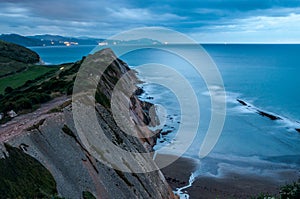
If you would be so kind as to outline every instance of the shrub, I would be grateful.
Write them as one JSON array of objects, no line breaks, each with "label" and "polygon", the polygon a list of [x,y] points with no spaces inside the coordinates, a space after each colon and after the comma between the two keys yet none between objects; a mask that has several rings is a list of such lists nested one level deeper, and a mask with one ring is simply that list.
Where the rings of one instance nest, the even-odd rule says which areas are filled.
[{"label": "shrub", "polygon": [[299,178],[298,182],[295,182],[291,184],[286,185],[280,188],[279,197],[275,196],[272,196],[268,194],[263,194],[263,193],[258,196],[254,197],[251,197],[251,199],[299,199],[300,197],[300,180]]},{"label": "shrub", "polygon": [[47,81],[42,84],[42,88],[44,92],[50,91],[51,92],[64,92],[64,94],[67,89],[66,88],[69,84],[69,82],[64,81],[53,78],[48,81]]},{"label": "shrub", "polygon": [[300,180],[297,181],[299,182],[295,182],[292,184],[286,185],[282,187],[281,186],[280,193],[281,199],[299,199],[300,197]]},{"label": "shrub", "polygon": [[68,87],[66,89],[66,93],[67,95],[71,95],[73,92],[73,84],[72,84],[68,85]]},{"label": "shrub", "polygon": [[11,102],[7,102],[3,104],[5,105],[2,107],[1,108],[1,112],[7,112],[11,110],[14,110],[15,108],[15,104]]},{"label": "shrub", "polygon": [[28,97],[30,100],[32,104],[37,104],[44,103],[50,100],[51,98],[49,94],[43,93],[30,93],[32,94],[28,95]]},{"label": "shrub", "polygon": [[96,199],[93,195],[93,194],[88,191],[83,191],[82,196],[83,194],[83,199]]},{"label": "shrub", "polygon": [[0,160],[0,170],[6,172],[0,172],[0,191],[1,195],[0,198],[54,198],[57,194],[56,183],[53,177],[49,171],[38,161],[22,151],[21,150],[5,144],[5,146],[9,154],[10,155]]},{"label": "shrub", "polygon": [[13,90],[13,88],[9,86],[7,87],[6,87],[4,91],[6,95],[7,94],[8,94],[12,92]]},{"label": "shrub", "polygon": [[109,108],[110,108],[110,101],[105,94],[104,95],[101,91],[97,90],[95,94],[95,98],[96,102],[97,102],[103,105],[104,107]]},{"label": "shrub", "polygon": [[27,98],[23,98],[19,99],[19,100],[15,102],[16,111],[18,111],[24,109],[31,109],[32,107],[31,101]]}]

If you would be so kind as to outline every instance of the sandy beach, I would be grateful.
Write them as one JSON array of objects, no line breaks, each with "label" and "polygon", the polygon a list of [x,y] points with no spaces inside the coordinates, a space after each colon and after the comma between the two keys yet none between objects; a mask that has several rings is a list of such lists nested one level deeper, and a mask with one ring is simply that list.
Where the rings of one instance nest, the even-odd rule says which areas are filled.
[{"label": "sandy beach", "polygon": [[[229,199],[227,198],[237,199],[250,198],[258,195],[261,193],[268,193],[274,195],[278,194],[280,186],[284,185],[285,183],[272,182],[265,177],[258,176],[242,175],[235,173],[228,173],[221,178],[220,177],[206,176],[200,176],[196,178],[191,187],[190,187],[185,190],[189,195],[191,199]],[[163,168],[162,171],[173,190],[188,185],[189,178],[192,172],[196,169],[197,165],[197,161],[193,159],[182,157],[167,167]],[[295,175],[295,180],[297,177]]]}]

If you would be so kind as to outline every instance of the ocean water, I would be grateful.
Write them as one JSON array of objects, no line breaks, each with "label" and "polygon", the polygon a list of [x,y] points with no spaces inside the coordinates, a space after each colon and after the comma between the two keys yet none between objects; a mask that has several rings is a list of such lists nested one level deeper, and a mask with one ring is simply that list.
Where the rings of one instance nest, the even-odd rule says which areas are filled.
[{"label": "ocean water", "polygon": [[[196,71],[192,65],[183,58],[169,52],[149,47],[133,51],[121,56],[122,59],[139,72],[139,77],[146,82],[141,85],[146,92],[140,98],[163,106],[167,113],[162,116],[165,122],[164,131],[172,131],[171,133],[161,136],[156,147],[157,151],[166,146],[170,153],[175,153],[193,133],[186,130],[184,139],[176,137],[181,124],[190,126],[196,118],[190,116],[188,124],[181,123],[181,108],[176,94],[170,89],[158,84],[147,84],[147,74],[143,71],[139,71],[139,66],[144,64],[155,63],[166,65],[174,69],[188,81],[197,97],[200,114],[200,120],[195,139],[191,138],[191,144],[184,156],[200,159],[199,169],[194,172],[193,176],[209,176],[222,177],[231,172],[261,176],[271,178],[280,182],[285,182],[299,177],[300,163],[300,134],[294,128],[300,128],[300,77],[300,45],[268,45],[258,44],[256,45],[202,45],[211,57],[220,71],[226,92],[226,120],[221,135],[212,151],[204,158],[199,158],[198,153],[209,125],[211,114],[211,101],[205,81]],[[60,63],[78,60],[83,56],[88,54],[94,47],[75,47],[71,49],[67,47],[47,48],[31,48],[40,54],[43,60],[49,63]],[[153,77],[161,80],[171,78],[171,74],[167,74],[157,68],[147,70]],[[170,48],[179,48],[188,52],[194,56],[198,56],[193,45],[170,45]],[[278,116],[281,120],[274,121],[257,114],[257,109]],[[247,103],[249,107],[241,105],[236,99],[241,99]],[[213,85],[217,94],[220,85]],[[182,84],[173,78],[175,86]],[[118,55],[120,47],[113,47]]]},{"label": "ocean water", "polygon": [[[222,76],[226,93],[226,120],[220,137],[217,143],[208,156],[202,159],[198,169],[193,175],[198,176],[209,176],[222,177],[231,173],[235,173],[267,177],[281,183],[300,178],[300,133],[294,129],[300,127],[300,80],[299,76],[300,72],[300,45],[203,45],[205,49],[216,64]],[[188,80],[197,96],[200,109],[200,121],[197,134],[185,155],[199,160],[199,150],[208,129],[211,115],[211,101],[206,84],[203,79],[187,61],[180,57],[171,53],[149,48],[135,51],[122,56],[125,61],[134,67],[147,63],[159,63],[172,67]],[[147,92],[141,98],[150,102],[163,105],[167,110],[165,130],[173,130],[173,132],[161,137],[160,144],[156,147],[157,151],[163,146],[169,145],[169,153],[174,153],[187,139],[180,140],[175,135],[180,125],[190,125],[180,123],[180,106],[174,92],[160,85],[146,84],[142,85]],[[274,121],[258,114],[257,110],[263,111],[278,116],[282,120]],[[170,74],[160,73],[156,67],[151,73],[158,78],[169,78]],[[181,48],[197,56],[194,52],[194,47],[190,45],[179,45],[175,48]],[[243,99],[250,107],[242,106],[236,99]],[[143,79],[147,74],[140,70],[140,78]],[[219,85],[213,85],[217,94]],[[155,98],[149,99],[148,94]],[[179,84],[174,78],[174,84]],[[195,121],[192,116],[189,121]],[[186,132],[187,137],[192,133]]]},{"label": "ocean water", "polygon": [[64,46],[60,46],[34,47],[30,47],[30,49],[38,53],[43,61],[44,62],[49,65],[52,64],[58,64],[74,62],[80,60],[83,56],[87,56],[95,46],[85,45],[87,46],[67,46],[69,47]]}]

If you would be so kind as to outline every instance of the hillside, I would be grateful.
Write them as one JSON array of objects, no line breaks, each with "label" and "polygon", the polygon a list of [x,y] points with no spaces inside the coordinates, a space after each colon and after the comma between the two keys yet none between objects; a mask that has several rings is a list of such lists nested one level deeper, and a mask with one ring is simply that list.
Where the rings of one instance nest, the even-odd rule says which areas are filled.
[{"label": "hillside", "polygon": [[8,87],[10,87],[14,89],[18,87],[23,85],[25,82],[33,80],[36,78],[49,72],[57,70],[57,67],[46,66],[36,65],[41,60],[38,54],[31,50],[13,43],[5,42],[0,40],[0,94],[4,94],[4,90]]},{"label": "hillside", "polygon": [[16,61],[28,64],[32,64],[37,63],[40,61],[40,58],[38,54],[31,50],[22,46],[12,43],[5,42],[0,40],[0,55],[1,57],[5,57]]},{"label": "hillside", "polygon": [[26,83],[29,83],[34,81],[41,76],[50,73],[52,73],[58,70],[58,67],[54,66],[38,65],[29,65],[31,66],[24,65],[24,70],[16,71],[14,71],[16,65],[12,65],[11,69],[7,66],[6,66],[0,69],[0,73],[5,73],[4,77],[0,77],[0,95],[5,93],[5,89],[8,87],[13,88],[11,89],[16,89]]},{"label": "hillside", "polygon": [[[0,173],[0,183],[16,188],[12,192],[8,189],[2,190],[1,195],[16,196],[17,193],[20,198],[29,197],[24,193],[14,192],[19,189],[25,189],[33,195],[42,192],[35,187],[39,179],[43,190],[48,190],[45,196],[36,198],[52,198],[57,195],[64,198],[111,198],[115,199],[122,198],[144,198],[169,199],[176,198],[160,170],[144,173],[125,172],[118,169],[125,167],[129,170],[134,169],[128,165],[134,165],[135,169],[143,171],[155,165],[151,157],[145,158],[141,154],[149,152],[155,143],[156,136],[153,131],[134,127],[135,134],[148,134],[148,139],[140,139],[124,132],[113,120],[111,98],[114,86],[117,82],[129,69],[127,64],[116,58],[111,50],[106,49],[87,57],[77,63],[60,66],[61,70],[40,77],[4,95],[1,101],[8,110],[13,107],[18,113],[22,114],[22,110],[28,108],[34,109],[32,103],[43,103],[42,107],[34,112],[19,116],[8,122],[0,129],[0,142],[7,144],[0,147],[3,152],[1,165],[9,165],[11,155],[14,150],[17,155],[17,162],[23,162],[31,168],[31,164],[36,164],[27,155],[33,158],[43,165],[35,165],[40,170],[35,170],[36,174],[44,177],[36,180],[36,176],[32,176],[27,181],[35,184],[17,184],[25,181],[20,178],[29,175],[30,170],[23,170],[21,166],[14,169],[20,174],[13,176],[15,181],[9,181],[7,175]],[[101,67],[109,66],[105,71],[97,87],[96,102],[96,116],[104,134],[115,147],[132,152],[125,157],[118,153],[115,153],[113,148],[108,147],[104,150],[99,151],[103,158],[96,158],[94,152],[81,141],[73,116],[73,107],[70,97],[77,72],[84,62],[86,64]],[[121,112],[125,112],[129,101],[131,115],[137,116],[128,121],[133,125],[151,122],[149,115],[149,104],[142,102],[135,96],[130,97],[120,94],[120,101],[116,104]],[[106,162],[110,158],[120,162],[116,165],[112,165]],[[55,181],[57,190],[53,190],[53,183],[51,175]],[[132,79],[125,78],[125,83],[129,84]],[[75,93],[81,97],[87,90],[82,93]],[[43,169],[45,168],[50,172],[51,176]],[[85,117],[85,122],[89,122],[89,118]],[[85,125],[84,129],[88,129],[90,125]],[[105,146],[105,143],[97,143],[101,146]],[[48,101],[53,97],[55,101]],[[82,112],[83,116],[89,112]]]},{"label": "hillside", "polygon": [[30,64],[34,64],[39,62],[40,58],[38,54],[22,46],[11,43],[5,42],[0,40],[0,78],[15,73],[25,70]]}]

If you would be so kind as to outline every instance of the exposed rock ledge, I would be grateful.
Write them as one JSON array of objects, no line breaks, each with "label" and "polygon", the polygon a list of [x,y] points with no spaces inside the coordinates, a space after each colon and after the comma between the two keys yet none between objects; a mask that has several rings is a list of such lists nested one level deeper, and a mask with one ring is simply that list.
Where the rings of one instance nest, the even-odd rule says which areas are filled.
[{"label": "exposed rock ledge", "polygon": [[[259,109],[251,105],[240,99],[236,99],[238,103],[239,102],[242,105],[246,107],[251,108],[253,111],[254,109],[256,113],[264,117],[270,118],[269,119],[274,121],[277,120],[283,120],[283,118],[272,113],[269,113],[265,111]],[[300,133],[300,128],[293,128],[299,133]],[[297,122],[298,124],[300,123],[298,122]]]},{"label": "exposed rock ledge", "polygon": [[[11,145],[19,148],[39,161],[51,172],[57,184],[57,190],[60,196],[67,198],[83,198],[83,192],[88,191],[98,198],[153,198],[157,199],[162,198],[176,198],[160,170],[156,171],[138,174],[132,173],[125,173],[111,168],[98,161],[85,149],[78,136],[74,123],[72,113],[72,106],[69,105],[60,112],[48,114],[42,121],[38,121],[31,128],[23,129],[23,133],[6,141]],[[105,133],[108,138],[119,147],[128,149],[138,152],[148,152],[155,143],[155,136],[144,139],[140,139],[126,134],[113,122],[113,118],[110,106],[106,102],[110,100],[115,81],[120,78],[123,74],[129,70],[128,66],[120,60],[118,60],[111,50],[106,49],[88,57],[86,62],[98,60],[96,63],[100,65],[105,64],[103,60],[113,61],[106,71],[98,86],[99,91],[102,93],[102,101],[96,105],[97,115],[100,125],[105,129]],[[136,96],[131,96],[130,99],[123,99],[119,105],[121,109],[126,107],[126,102],[130,103],[132,115],[137,116],[132,119],[133,123],[150,123],[149,110],[149,104],[141,102]],[[155,134],[144,128],[136,128],[138,134]],[[148,162],[140,162],[136,167],[146,167]]]}]

